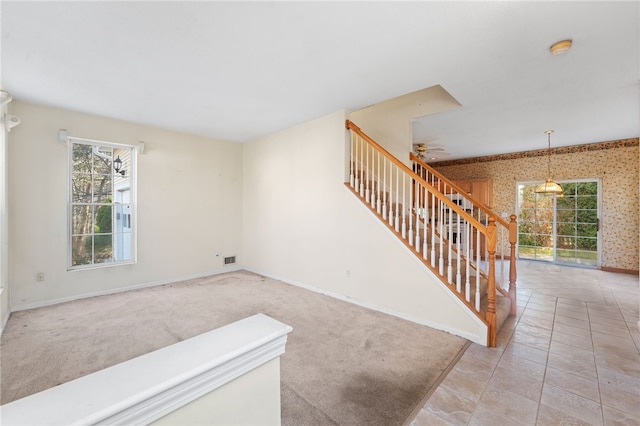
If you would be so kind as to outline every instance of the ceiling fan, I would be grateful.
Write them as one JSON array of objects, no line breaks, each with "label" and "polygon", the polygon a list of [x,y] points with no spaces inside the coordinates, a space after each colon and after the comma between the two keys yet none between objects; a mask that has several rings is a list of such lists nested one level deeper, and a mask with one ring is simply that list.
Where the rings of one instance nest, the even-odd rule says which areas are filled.
[{"label": "ceiling fan", "polygon": [[425,143],[413,143],[413,150],[416,155],[419,159],[424,161],[429,160],[433,160],[450,155],[444,151],[446,149],[439,147],[427,147]]}]

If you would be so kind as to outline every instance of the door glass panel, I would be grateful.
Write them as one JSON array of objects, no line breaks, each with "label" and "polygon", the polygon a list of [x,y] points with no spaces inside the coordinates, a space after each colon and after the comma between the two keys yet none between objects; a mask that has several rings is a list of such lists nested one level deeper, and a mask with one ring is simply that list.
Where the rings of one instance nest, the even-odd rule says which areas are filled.
[{"label": "door glass panel", "polygon": [[520,208],[519,223],[519,257],[522,258],[540,260],[553,260],[553,198],[548,196],[541,196],[535,193],[535,189],[536,185],[519,185],[519,204]]},{"label": "door glass panel", "polygon": [[519,204],[518,257],[525,259],[534,259],[596,267],[598,262],[598,181],[582,181],[562,183],[564,191],[561,195],[535,194],[535,184],[518,184]]}]

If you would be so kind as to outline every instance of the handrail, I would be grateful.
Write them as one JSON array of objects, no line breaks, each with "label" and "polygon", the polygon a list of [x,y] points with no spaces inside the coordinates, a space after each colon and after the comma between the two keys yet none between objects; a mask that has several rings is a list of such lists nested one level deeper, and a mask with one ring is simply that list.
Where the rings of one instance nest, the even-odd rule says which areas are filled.
[{"label": "handrail", "polygon": [[[393,163],[401,169],[412,178],[417,181],[424,182],[424,179],[399,160],[380,145],[363,132],[359,127],[349,120],[346,120],[346,128],[352,130],[374,147]],[[438,191],[434,191],[432,194],[438,198],[471,223],[485,234],[486,234],[486,225],[482,224],[452,201]],[[432,186],[432,185],[425,181],[427,185]]]},{"label": "handrail", "polygon": [[496,222],[497,222],[507,228],[509,227],[509,223],[497,215],[492,210],[488,209],[485,205],[465,191],[454,182],[450,180],[433,168],[426,163],[424,163],[421,159],[411,152],[410,157],[411,160],[418,163],[422,167],[428,169],[430,173],[438,177],[439,179],[447,181],[449,186],[453,189],[460,194],[464,194],[464,196],[473,202],[473,204],[489,216],[494,215],[496,218]]}]

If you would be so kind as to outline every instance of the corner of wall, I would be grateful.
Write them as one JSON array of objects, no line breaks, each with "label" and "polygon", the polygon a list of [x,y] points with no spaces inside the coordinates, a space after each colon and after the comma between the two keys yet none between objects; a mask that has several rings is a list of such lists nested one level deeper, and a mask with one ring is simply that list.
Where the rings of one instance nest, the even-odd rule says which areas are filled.
[{"label": "corner of wall", "polygon": [[2,334],[7,323],[11,312],[10,313],[9,298],[7,288],[0,288],[0,335]]}]

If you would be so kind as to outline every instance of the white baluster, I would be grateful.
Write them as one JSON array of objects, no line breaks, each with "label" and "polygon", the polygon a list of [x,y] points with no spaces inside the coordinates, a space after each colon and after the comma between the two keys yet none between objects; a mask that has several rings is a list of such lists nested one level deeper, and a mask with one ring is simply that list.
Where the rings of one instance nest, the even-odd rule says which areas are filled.
[{"label": "white baluster", "polygon": [[377,201],[376,210],[378,214],[381,214],[381,207],[382,207],[381,203],[381,199],[380,178],[380,169],[381,171],[380,162],[381,153],[378,150],[378,157],[377,178],[378,176],[377,183]]},{"label": "white baluster", "polygon": [[[393,201],[393,195],[391,189],[392,191],[393,185],[393,168],[392,163],[390,163],[389,186],[389,224],[392,228],[394,226]],[[397,193],[396,196],[397,198]]]},{"label": "white baluster", "polygon": [[[486,236],[484,240],[485,242],[484,246],[484,250],[481,254],[482,257],[483,255],[487,261],[488,259],[488,254],[487,250],[488,248],[486,242]],[[488,225],[489,221],[488,222],[489,217],[488,213],[483,213],[484,217],[484,221],[485,227]],[[488,275],[488,269],[489,264],[486,260],[483,264],[485,273]]]},{"label": "white baluster", "polygon": [[354,188],[355,182],[354,170],[355,166],[354,161],[354,133],[352,129],[350,132],[351,137],[350,156],[350,185],[353,189]]},{"label": "white baluster", "polygon": [[407,207],[406,200],[406,177],[403,172],[402,179],[403,184],[402,187],[402,195],[403,193],[402,202],[402,212],[401,210],[402,218],[402,227],[401,234],[403,239],[407,239],[406,222],[406,205]]},{"label": "white baluster", "polygon": [[418,253],[420,253],[420,184],[417,180],[413,185],[413,189],[416,193],[415,198],[416,198],[415,202],[416,216],[416,227],[415,248]]},{"label": "white baluster", "polygon": [[423,197],[424,214],[423,223],[424,227],[423,232],[423,259],[427,261],[428,255],[428,238],[427,238],[429,215],[427,196],[428,192],[425,186],[423,189],[424,199]]},{"label": "white baluster", "polygon": [[[440,238],[439,247],[440,251],[439,256],[439,273],[442,277],[444,274],[444,231],[444,204],[439,198],[439,218],[438,222],[439,226],[438,226]],[[446,183],[445,188],[446,190]]]},{"label": "white baluster", "polygon": [[376,179],[377,175],[375,167],[375,157],[376,151],[372,146],[371,162],[370,181],[370,205],[372,209],[375,209],[376,203],[375,198],[376,200],[376,194],[375,190],[376,186]]},{"label": "white baluster", "polygon": [[370,177],[369,162],[369,156],[370,146],[367,142],[366,149],[366,157],[365,178],[365,202],[368,203],[370,202],[370,181],[371,175]]},{"label": "white baluster", "polygon": [[383,160],[383,195],[382,210],[382,214],[383,220],[387,220],[387,196],[386,173],[386,163],[387,161],[386,156]]},{"label": "white baluster", "polygon": [[447,205],[445,205],[446,210],[447,214],[446,219],[446,224],[448,232],[448,244],[447,279],[447,283],[453,283],[452,268],[452,264],[453,250],[452,252],[453,244],[453,230],[452,216],[455,212]]},{"label": "white baluster", "polygon": [[466,243],[466,265],[465,288],[465,298],[468,303],[470,300],[470,265],[471,261],[470,254],[470,248],[471,234],[472,230],[469,222],[466,223],[466,233],[468,241]]},{"label": "white baluster", "polygon": [[355,135],[355,140],[356,144],[355,145],[354,164],[355,182],[354,187],[357,192],[359,189],[359,182],[360,180],[359,171],[357,167],[358,163],[358,143],[359,139],[360,139],[358,135]]},{"label": "white baluster", "polygon": [[364,167],[364,143],[361,143],[361,154],[360,159],[361,169],[359,175],[360,173],[360,182],[359,193],[361,197],[364,197],[364,181],[365,177],[364,176],[364,171],[362,170]]},{"label": "white baluster", "polygon": [[481,310],[480,309],[480,274],[481,260],[480,241],[483,235],[477,230],[477,234],[476,247],[477,251],[476,256],[476,281],[475,302],[475,306],[477,311]]},{"label": "white baluster", "polygon": [[395,219],[395,231],[399,233],[399,228],[400,224],[399,219],[399,167],[396,166],[396,192]]},{"label": "white baluster", "polygon": [[505,263],[504,259],[505,255],[504,236],[504,234],[505,228],[501,224],[500,229],[500,255],[501,261],[500,282],[501,286],[499,287],[504,288],[505,280]]},{"label": "white baluster", "polygon": [[457,215],[456,234],[457,238],[456,245],[457,250],[456,269],[456,289],[459,294],[461,290],[461,245],[462,233],[460,227],[461,223],[461,219],[459,214]]},{"label": "white baluster", "polygon": [[[436,257],[436,246],[435,248],[436,235],[435,237],[437,219],[436,214],[436,204],[440,201],[432,194],[432,207],[431,224],[432,228],[431,251],[431,265],[434,269],[436,265],[435,261]],[[432,184],[436,181],[432,180]]]}]

